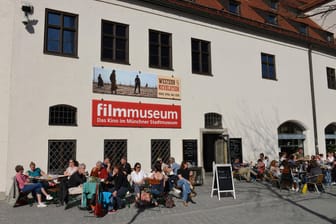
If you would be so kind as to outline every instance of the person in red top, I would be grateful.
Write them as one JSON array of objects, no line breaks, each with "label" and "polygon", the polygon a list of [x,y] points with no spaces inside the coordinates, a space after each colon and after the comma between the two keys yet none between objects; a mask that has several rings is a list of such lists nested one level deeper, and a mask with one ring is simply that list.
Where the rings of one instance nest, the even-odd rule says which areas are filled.
[{"label": "person in red top", "polygon": [[46,207],[46,204],[43,203],[41,197],[41,193],[43,193],[46,197],[47,200],[51,200],[54,198],[48,194],[43,187],[41,183],[31,183],[28,176],[24,174],[23,175],[24,169],[22,165],[17,165],[15,168],[16,174],[16,178],[20,191],[21,192],[25,193],[26,192],[32,192],[37,195],[36,196],[38,202],[37,207],[42,208],[42,207]]},{"label": "person in red top", "polygon": [[90,176],[97,177],[97,178],[106,180],[108,176],[108,172],[107,172],[106,168],[103,167],[103,163],[100,161],[99,160],[96,164],[96,165],[91,171]]}]

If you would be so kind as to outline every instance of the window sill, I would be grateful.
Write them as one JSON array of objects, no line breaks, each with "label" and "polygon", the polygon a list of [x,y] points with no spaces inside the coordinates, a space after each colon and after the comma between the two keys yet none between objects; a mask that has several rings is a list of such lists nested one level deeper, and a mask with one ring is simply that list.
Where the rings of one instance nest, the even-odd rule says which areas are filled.
[{"label": "window sill", "polygon": [[174,71],[174,69],[172,68],[166,68],[154,66],[149,65],[149,68],[156,69],[166,70],[170,71]]},{"label": "window sill", "polygon": [[57,56],[71,58],[79,59],[78,55],[72,55],[64,54],[56,53],[52,52],[44,51],[44,54],[47,55]]},{"label": "window sill", "polygon": [[128,61],[126,62],[118,61],[114,60],[110,60],[101,58],[102,63],[103,62],[114,63],[118,64],[131,65]]},{"label": "window sill", "polygon": [[199,75],[212,77],[215,76],[211,73],[204,73],[196,72],[192,72],[193,75]]}]

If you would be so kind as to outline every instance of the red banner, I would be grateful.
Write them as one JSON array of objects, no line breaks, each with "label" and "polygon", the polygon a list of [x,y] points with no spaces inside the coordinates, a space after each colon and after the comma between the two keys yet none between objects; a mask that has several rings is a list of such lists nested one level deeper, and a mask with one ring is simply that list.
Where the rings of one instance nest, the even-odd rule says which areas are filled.
[{"label": "red banner", "polygon": [[92,100],[92,126],[105,126],[128,127],[136,127],[159,128],[181,128],[181,106],[179,105],[148,104],[144,103],[138,103],[122,102],[114,101],[96,100]]}]

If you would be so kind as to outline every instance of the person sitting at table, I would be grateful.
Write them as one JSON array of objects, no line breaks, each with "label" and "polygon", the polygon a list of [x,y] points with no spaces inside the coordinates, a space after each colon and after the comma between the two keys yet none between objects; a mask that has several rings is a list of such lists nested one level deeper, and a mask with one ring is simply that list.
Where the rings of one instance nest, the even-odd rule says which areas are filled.
[{"label": "person sitting at table", "polygon": [[54,198],[46,192],[41,183],[31,183],[27,175],[23,174],[24,170],[23,166],[22,165],[18,165],[15,167],[16,175],[16,179],[18,183],[18,186],[20,190],[20,192],[26,193],[27,192],[33,192],[36,196],[38,204],[37,205],[38,208],[42,208],[48,206],[42,202],[42,198],[41,194],[43,194],[46,198],[47,200],[51,200]]},{"label": "person sitting at table", "polygon": [[154,165],[153,170],[151,174],[148,178],[150,186],[150,193],[151,193],[153,197],[153,201],[156,207],[158,204],[156,200],[156,197],[163,194],[164,191],[165,177],[162,171],[161,165],[160,161],[156,161]]},{"label": "person sitting at table", "polygon": [[65,171],[64,170],[64,175],[69,177],[78,170],[78,168],[75,164],[75,160],[71,159],[69,161],[69,165]]},{"label": "person sitting at table", "polygon": [[256,166],[251,170],[252,175],[253,173],[254,178],[258,178],[257,177],[261,179],[262,181],[264,176],[265,170],[265,165],[263,161],[261,160],[263,159],[258,159]]},{"label": "person sitting at table", "polygon": [[66,180],[61,181],[60,188],[60,202],[62,206],[64,202],[67,203],[68,203],[68,195],[81,194],[83,191],[83,185],[86,181],[85,171],[86,167],[87,166],[83,163],[82,163],[78,165],[78,170],[69,177],[69,179],[64,179]]},{"label": "person sitting at table", "polygon": [[279,166],[279,162],[276,161],[276,160],[272,160],[274,161],[271,161],[270,166],[270,171],[273,177],[278,178],[280,178],[281,174]]},{"label": "person sitting at table", "polygon": [[32,161],[29,166],[30,168],[30,170],[27,170],[26,174],[30,177],[38,177],[45,176],[46,174],[45,172],[40,169],[41,168],[36,167],[36,164]]},{"label": "person sitting at table", "polygon": [[307,172],[308,170],[307,180],[310,181],[315,182],[317,180],[317,176],[320,174],[322,174],[322,170],[317,160],[314,160],[310,161],[310,166],[309,164],[308,168]]},{"label": "person sitting at table", "polygon": [[127,179],[127,176],[123,173],[121,168],[117,165],[116,164],[113,168],[112,175],[109,176],[107,180],[110,181],[114,181],[114,185],[112,189],[108,189],[110,190],[108,191],[112,193],[112,195],[109,207],[108,205],[108,209],[109,213],[117,212],[116,211],[116,210],[121,208],[122,206],[122,200],[121,200],[126,194],[129,188],[129,183]]},{"label": "person sitting at table", "polygon": [[178,171],[178,177],[177,186],[182,189],[182,195],[183,205],[187,207],[189,201],[193,203],[196,203],[191,199],[190,195],[191,191],[191,184],[189,180],[190,176],[192,176],[192,171],[190,171],[188,167],[188,163],[186,161],[182,161],[180,168]]},{"label": "person sitting at table", "polygon": [[108,173],[106,169],[107,168],[104,168],[102,164],[104,164],[100,161],[97,161],[96,166],[92,168],[91,173],[90,171],[90,176],[99,178],[100,179],[105,181],[108,177]]},{"label": "person sitting at table", "polygon": [[233,170],[239,174],[239,175],[244,177],[248,183],[249,181],[250,183],[251,178],[250,174],[251,174],[250,168],[248,167],[244,167],[244,164],[240,163],[240,159],[238,158],[237,157],[234,161],[233,165],[232,163]]},{"label": "person sitting at table", "polygon": [[142,186],[144,185],[145,181],[145,174],[143,170],[141,170],[141,165],[138,161],[134,166],[134,170],[132,171],[131,176],[132,187],[134,188],[134,192],[136,193],[136,197],[135,199],[137,202],[140,198],[140,191]]}]

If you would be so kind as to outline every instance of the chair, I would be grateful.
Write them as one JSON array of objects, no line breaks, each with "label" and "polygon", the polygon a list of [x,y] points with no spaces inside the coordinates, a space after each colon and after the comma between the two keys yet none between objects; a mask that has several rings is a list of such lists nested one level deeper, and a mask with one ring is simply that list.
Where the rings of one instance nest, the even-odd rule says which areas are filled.
[{"label": "chair", "polygon": [[[320,193],[320,191],[318,187],[319,185],[321,188],[323,192],[323,184],[324,176],[323,174],[319,174],[319,175],[311,177],[308,177],[307,185],[310,186],[308,185],[313,185],[317,193]],[[316,176],[316,180],[315,178]]]}]

